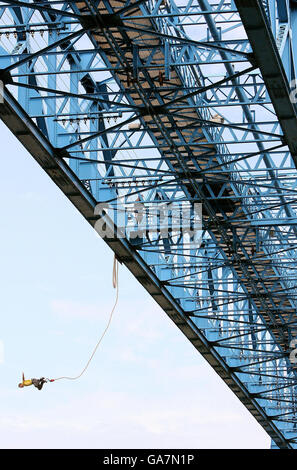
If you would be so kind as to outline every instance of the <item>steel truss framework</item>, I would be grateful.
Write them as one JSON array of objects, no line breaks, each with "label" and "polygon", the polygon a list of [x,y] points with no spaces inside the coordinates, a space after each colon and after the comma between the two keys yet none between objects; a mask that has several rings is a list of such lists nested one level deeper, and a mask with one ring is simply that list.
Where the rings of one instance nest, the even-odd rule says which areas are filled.
[{"label": "steel truss framework", "polygon": [[[290,359],[290,344],[297,330],[296,237],[297,224],[296,203],[297,123],[295,106],[290,99],[289,81],[295,79],[296,48],[293,41],[297,6],[296,1],[258,0],[99,0],[66,1],[54,0],[0,1],[0,66],[5,98],[0,107],[0,117],[92,225],[104,221],[110,232],[106,240],[109,245],[245,405],[281,449],[297,447],[296,365]],[[157,223],[156,230],[134,238],[133,233],[140,212],[135,209],[139,203],[145,207],[198,202],[203,206],[202,243],[195,245],[186,233],[171,232],[165,236]],[[125,227],[125,237],[113,237],[117,223]],[[104,213],[94,210],[99,201],[113,210]]]}]

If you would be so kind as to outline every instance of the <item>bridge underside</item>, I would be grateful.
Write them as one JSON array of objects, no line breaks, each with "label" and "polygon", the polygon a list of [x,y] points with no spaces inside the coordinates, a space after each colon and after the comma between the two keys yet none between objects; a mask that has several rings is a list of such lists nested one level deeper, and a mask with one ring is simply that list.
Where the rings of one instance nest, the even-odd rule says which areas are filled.
[{"label": "bridge underside", "polygon": [[[295,105],[291,103],[288,79],[294,79],[294,53],[285,34],[285,24],[295,23],[295,8],[286,12],[293,16],[285,18],[283,10],[277,10],[278,2],[192,0],[182,3],[171,0],[125,1],[6,1],[0,3],[0,65],[5,97],[0,106],[0,117],[92,226],[107,226],[105,241],[233,391],[281,449],[297,446],[296,387],[296,364],[289,359],[296,328],[296,194],[297,120]],[[194,236],[180,230],[173,222],[176,213],[187,214],[191,227],[195,220],[195,204],[201,205],[201,225]],[[160,211],[169,211],[170,230],[164,233]],[[153,215],[154,224],[136,235],[136,229]],[[98,209],[98,203],[105,203],[105,213]]]}]

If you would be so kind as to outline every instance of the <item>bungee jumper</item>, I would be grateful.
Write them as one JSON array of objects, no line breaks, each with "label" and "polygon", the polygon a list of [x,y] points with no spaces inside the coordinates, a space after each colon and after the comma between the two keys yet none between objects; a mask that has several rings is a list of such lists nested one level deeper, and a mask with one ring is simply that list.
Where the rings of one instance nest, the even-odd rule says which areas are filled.
[{"label": "bungee jumper", "polygon": [[53,381],[54,380],[47,379],[43,377],[39,379],[34,378],[26,380],[24,376],[24,373],[22,373],[22,382],[18,384],[18,387],[21,388],[27,387],[33,385],[40,391],[45,383]]},{"label": "bungee jumper", "polygon": [[48,382],[54,382],[60,380],[76,380],[80,378],[84,373],[87,369],[95,354],[99,346],[110,326],[114,311],[116,307],[118,300],[119,289],[118,284],[118,265],[117,260],[115,255],[114,257],[113,272],[112,277],[112,281],[114,289],[116,289],[116,297],[115,302],[111,311],[107,325],[104,330],[94,349],[85,366],[78,376],[72,377],[64,376],[53,379],[42,377],[39,379],[34,378],[26,380],[23,372],[22,377],[22,382],[18,384],[18,387],[21,388],[27,387],[33,385],[39,390],[41,390],[44,384]]}]

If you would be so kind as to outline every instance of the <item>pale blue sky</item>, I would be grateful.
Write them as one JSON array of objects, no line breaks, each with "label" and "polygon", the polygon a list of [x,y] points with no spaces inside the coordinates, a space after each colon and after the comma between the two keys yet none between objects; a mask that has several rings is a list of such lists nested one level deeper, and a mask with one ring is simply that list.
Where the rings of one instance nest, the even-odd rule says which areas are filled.
[{"label": "pale blue sky", "polygon": [[105,326],[114,300],[111,278],[113,255],[110,250],[9,131],[1,123],[1,179],[0,183],[1,233],[0,251],[1,319],[0,340],[4,350],[2,361],[0,348],[0,448],[269,448],[270,439],[238,400],[176,327],[124,267],[120,266],[120,299],[111,327],[86,374],[77,382],[63,381],[46,385],[41,392],[31,387],[23,390],[16,388],[23,370],[27,377],[71,375],[79,373]]}]

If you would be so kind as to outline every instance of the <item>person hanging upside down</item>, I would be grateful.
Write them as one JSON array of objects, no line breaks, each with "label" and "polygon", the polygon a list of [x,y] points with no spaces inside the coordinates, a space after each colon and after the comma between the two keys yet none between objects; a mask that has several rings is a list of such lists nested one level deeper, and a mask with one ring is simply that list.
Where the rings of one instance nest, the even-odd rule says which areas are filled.
[{"label": "person hanging upside down", "polygon": [[39,390],[41,390],[43,386],[48,380],[43,377],[39,379],[34,378],[27,380],[25,380],[24,373],[22,375],[22,382],[18,384],[18,387],[21,388],[33,385]]}]

